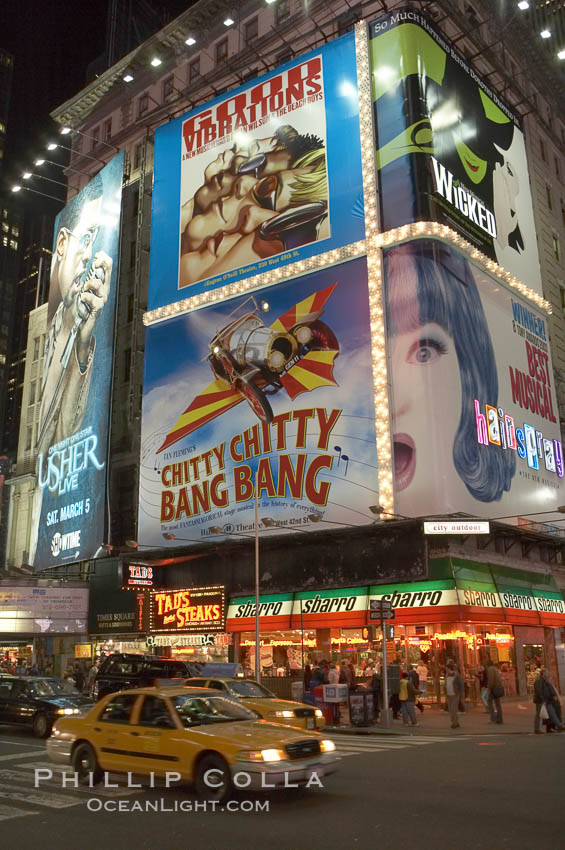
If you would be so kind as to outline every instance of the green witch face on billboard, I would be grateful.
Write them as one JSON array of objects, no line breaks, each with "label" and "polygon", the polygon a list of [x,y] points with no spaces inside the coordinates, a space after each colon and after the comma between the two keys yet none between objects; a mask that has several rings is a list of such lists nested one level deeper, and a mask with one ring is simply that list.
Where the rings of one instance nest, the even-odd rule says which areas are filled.
[{"label": "green witch face on billboard", "polygon": [[542,292],[524,141],[517,118],[495,95],[473,69],[443,38],[426,18],[413,10],[404,10],[375,21],[371,26],[371,57],[374,110],[377,139],[376,159],[380,181],[383,229],[388,230],[416,220],[434,220],[447,224],[534,289]]}]

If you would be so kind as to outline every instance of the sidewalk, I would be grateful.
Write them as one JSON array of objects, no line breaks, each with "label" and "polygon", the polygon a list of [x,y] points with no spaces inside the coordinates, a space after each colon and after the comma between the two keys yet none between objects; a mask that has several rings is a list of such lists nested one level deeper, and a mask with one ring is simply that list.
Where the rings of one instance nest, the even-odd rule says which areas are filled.
[{"label": "sidewalk", "polygon": [[[364,735],[454,735],[487,735],[534,734],[535,706],[530,695],[526,697],[502,699],[503,725],[492,723],[482,704],[472,707],[467,704],[465,713],[459,715],[460,728],[451,729],[449,714],[437,707],[426,708],[423,714],[417,711],[418,727],[405,727],[401,720],[393,720],[391,729],[387,729],[376,724],[366,727],[356,727],[349,725],[327,726],[325,731]],[[543,724],[542,731],[546,732]]]}]

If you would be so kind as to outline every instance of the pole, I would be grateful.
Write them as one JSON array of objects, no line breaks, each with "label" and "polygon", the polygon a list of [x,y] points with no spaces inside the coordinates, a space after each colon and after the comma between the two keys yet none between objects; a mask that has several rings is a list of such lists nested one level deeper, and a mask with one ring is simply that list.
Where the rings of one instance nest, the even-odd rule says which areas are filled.
[{"label": "pole", "polygon": [[255,667],[256,679],[259,683],[261,679],[260,658],[260,593],[259,570],[259,538],[258,515],[258,500],[257,479],[255,475],[255,486],[254,490],[255,502],[255,595],[256,599],[255,624]]},{"label": "pole", "polygon": [[383,726],[388,728],[390,724],[389,712],[388,685],[387,655],[386,636],[386,625],[385,621],[381,616],[382,642],[382,671],[381,676],[383,699]]}]

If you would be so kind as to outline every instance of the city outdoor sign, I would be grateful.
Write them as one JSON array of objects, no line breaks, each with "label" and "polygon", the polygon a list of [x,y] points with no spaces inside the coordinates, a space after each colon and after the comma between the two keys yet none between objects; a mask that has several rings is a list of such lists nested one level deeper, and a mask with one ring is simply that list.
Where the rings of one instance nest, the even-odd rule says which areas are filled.
[{"label": "city outdoor sign", "polygon": [[150,591],[150,632],[155,633],[162,632],[173,633],[182,632],[205,633],[225,631],[225,590],[223,586],[209,586],[176,590]]},{"label": "city outdoor sign", "polygon": [[369,616],[369,621],[384,620],[391,620],[395,619],[395,613],[390,601],[379,599],[370,599]]},{"label": "city outdoor sign", "polygon": [[424,533],[428,535],[459,534],[467,535],[472,534],[488,534],[490,531],[490,526],[488,521],[434,521],[432,522],[424,522]]}]

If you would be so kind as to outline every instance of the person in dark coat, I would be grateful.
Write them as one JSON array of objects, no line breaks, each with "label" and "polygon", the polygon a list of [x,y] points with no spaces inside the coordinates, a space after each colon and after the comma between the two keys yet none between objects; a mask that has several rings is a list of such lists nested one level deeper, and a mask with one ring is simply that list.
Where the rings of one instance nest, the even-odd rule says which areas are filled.
[{"label": "person in dark coat", "polygon": [[548,714],[547,727],[547,732],[551,732],[552,730],[561,731],[565,729],[561,721],[561,708],[557,691],[553,684],[548,670],[542,667],[534,683],[534,695],[533,700],[536,706],[536,712],[534,725],[536,734],[541,734],[541,719],[540,714],[542,705],[545,705]]}]

